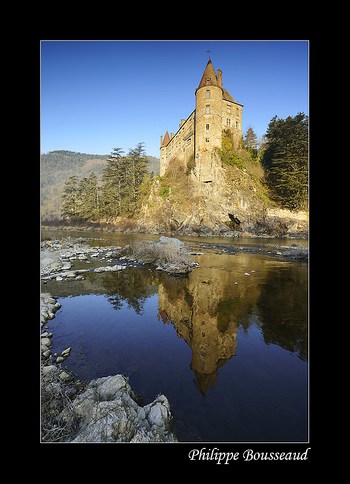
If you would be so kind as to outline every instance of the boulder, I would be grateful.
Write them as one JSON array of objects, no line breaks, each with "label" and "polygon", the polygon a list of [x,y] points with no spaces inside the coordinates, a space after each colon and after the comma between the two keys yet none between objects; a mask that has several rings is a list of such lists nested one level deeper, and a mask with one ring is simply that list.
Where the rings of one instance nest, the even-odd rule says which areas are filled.
[{"label": "boulder", "polygon": [[70,376],[67,372],[63,371],[59,374],[59,376],[60,380],[65,381],[69,379],[70,377]]},{"label": "boulder", "polygon": [[44,366],[42,367],[42,371],[43,375],[53,374],[56,373],[57,369],[58,368],[54,365],[47,365],[49,366]]},{"label": "boulder", "polygon": [[113,272],[121,270],[126,269],[126,266],[119,265],[115,265],[113,266],[102,266],[95,269],[94,270],[95,273],[108,272]]},{"label": "boulder", "polygon": [[51,344],[51,339],[47,337],[43,337],[45,338],[41,338],[41,346],[42,348],[45,347],[45,351],[48,347],[50,347],[52,343]]},{"label": "boulder", "polygon": [[166,245],[170,245],[178,249],[181,248],[185,248],[186,246],[183,242],[176,238],[161,236],[158,243],[161,244]]},{"label": "boulder", "polygon": [[61,356],[66,357],[70,354],[71,350],[71,347],[69,347],[67,348],[61,352]]},{"label": "boulder", "polygon": [[71,405],[70,411],[61,415],[67,422],[71,419],[79,423],[76,435],[71,441],[78,442],[177,442],[176,438],[170,429],[171,417],[169,404],[165,396],[160,396],[152,403],[144,407],[139,406],[135,399],[135,396],[126,378],[121,375],[115,375],[97,379],[90,382],[85,391],[74,399]]}]

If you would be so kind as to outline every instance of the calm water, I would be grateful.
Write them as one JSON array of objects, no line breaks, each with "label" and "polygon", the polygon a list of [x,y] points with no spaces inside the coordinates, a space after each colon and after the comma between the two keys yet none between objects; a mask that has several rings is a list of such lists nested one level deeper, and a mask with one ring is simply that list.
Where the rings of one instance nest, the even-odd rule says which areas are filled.
[{"label": "calm water", "polygon": [[[146,404],[163,392],[171,403],[177,437],[182,441],[233,442],[306,441],[308,437],[307,290],[307,263],[291,262],[269,254],[272,245],[287,245],[296,241],[261,239],[236,240],[218,239],[187,239],[189,243],[204,254],[192,257],[201,264],[187,277],[175,278],[147,268],[130,268],[117,273],[88,274],[83,281],[44,284],[43,289],[57,297],[62,306],[48,326],[53,333],[53,352],[60,352],[68,346],[73,348],[64,365],[84,380],[120,373],[129,376],[130,383]],[[122,237],[112,234],[106,244],[123,245]],[[231,244],[249,251],[229,253]]]}]

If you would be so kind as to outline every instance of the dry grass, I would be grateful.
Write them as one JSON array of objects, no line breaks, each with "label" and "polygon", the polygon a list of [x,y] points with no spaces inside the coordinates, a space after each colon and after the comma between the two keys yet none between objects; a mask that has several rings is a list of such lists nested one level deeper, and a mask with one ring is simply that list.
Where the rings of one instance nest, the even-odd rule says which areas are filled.
[{"label": "dry grass", "polygon": [[138,261],[151,264],[158,265],[181,263],[182,264],[191,263],[189,256],[188,250],[183,246],[179,247],[171,244],[163,244],[156,242],[158,243],[143,243],[134,249],[134,256]]},{"label": "dry grass", "polygon": [[78,422],[76,416],[73,411],[72,405],[72,401],[77,394],[77,390],[81,391],[85,385],[79,381],[75,381],[72,376],[68,381],[63,382],[59,377],[59,372],[54,371],[41,376],[41,442],[68,442],[74,435],[78,428]]}]

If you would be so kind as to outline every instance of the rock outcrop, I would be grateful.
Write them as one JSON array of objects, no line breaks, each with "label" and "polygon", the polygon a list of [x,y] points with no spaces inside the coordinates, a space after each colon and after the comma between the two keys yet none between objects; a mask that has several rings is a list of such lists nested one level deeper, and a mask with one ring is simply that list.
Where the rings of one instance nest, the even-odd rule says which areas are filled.
[{"label": "rock outcrop", "polygon": [[61,307],[50,293],[41,293],[41,325],[42,331],[40,336],[41,356],[41,394],[42,442],[178,442],[171,429],[172,420],[169,403],[165,395],[160,395],[151,403],[143,407],[138,405],[136,396],[126,378],[121,375],[108,376],[87,382],[83,382],[79,380],[67,370],[60,368],[62,364],[72,351],[71,347],[64,349],[60,355],[52,355],[51,348],[53,334],[48,332],[45,325],[49,319],[53,319],[57,310]]},{"label": "rock outcrop", "polygon": [[91,381],[84,392],[77,396],[69,409],[60,416],[65,421],[74,420],[78,422],[77,432],[71,442],[176,442],[177,440],[171,431],[171,416],[169,402],[163,394],[159,396],[151,403],[142,407],[137,404],[135,395],[125,377],[121,375],[115,375],[101,378]]},{"label": "rock outcrop", "polygon": [[185,243],[181,242],[179,239],[161,236],[158,242],[143,243],[135,249],[134,256],[138,262],[152,264],[158,270],[174,275],[181,275],[186,274],[192,271],[192,269],[198,267],[199,264],[191,260],[189,250]]},{"label": "rock outcrop", "polygon": [[[153,233],[176,233],[182,235],[210,235],[241,236],[258,235],[307,237],[308,227],[307,212],[295,212],[274,208],[261,181],[263,176],[262,169],[259,164],[254,165],[249,170],[223,164],[218,155],[213,153],[211,181],[207,183],[199,182],[191,174],[186,174],[184,167],[176,166],[175,160],[171,165],[172,173],[168,173],[161,179],[155,179],[149,197],[142,207],[140,215],[137,219],[136,231],[141,231]],[[231,215],[240,223],[233,223]],[[164,186],[167,190],[167,196],[164,198]]]}]

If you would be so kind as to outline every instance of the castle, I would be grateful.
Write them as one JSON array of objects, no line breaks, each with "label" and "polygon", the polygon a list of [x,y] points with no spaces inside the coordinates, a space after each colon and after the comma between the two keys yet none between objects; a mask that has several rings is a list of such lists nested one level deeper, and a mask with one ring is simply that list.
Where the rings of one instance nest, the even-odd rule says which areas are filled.
[{"label": "castle", "polygon": [[212,181],[212,167],[217,149],[221,149],[222,133],[228,129],[230,133],[234,147],[240,146],[242,137],[242,111],[243,105],[237,102],[222,85],[222,72],[219,68],[216,73],[212,61],[209,59],[198,87],[195,92],[196,100],[195,109],[187,119],[182,119],[177,132],[169,135],[168,131],[160,139],[160,176],[164,175],[174,159],[186,166],[191,165],[193,174],[199,182],[208,183]]}]

